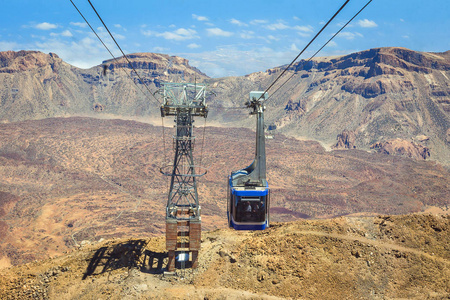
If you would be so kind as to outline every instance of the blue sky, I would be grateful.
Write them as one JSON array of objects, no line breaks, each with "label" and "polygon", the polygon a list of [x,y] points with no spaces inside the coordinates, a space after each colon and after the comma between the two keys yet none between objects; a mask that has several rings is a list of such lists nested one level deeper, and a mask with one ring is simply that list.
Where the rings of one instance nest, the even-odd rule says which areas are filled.
[{"label": "blue sky", "polygon": [[[345,0],[284,0],[258,1],[254,0],[200,1],[162,0],[158,1],[142,0],[91,0],[105,22],[116,38],[125,53],[144,52],[154,52],[180,56],[190,60],[190,64],[197,67],[211,77],[240,76],[289,63],[342,4]],[[450,50],[450,0],[373,0],[371,4],[317,56],[341,55],[376,47],[397,46],[419,51],[441,52]],[[111,57],[85,24],[69,0],[15,0],[2,2],[2,17],[0,21],[0,51],[13,50],[36,50],[56,53],[67,62],[82,68],[92,67]],[[345,8],[301,58],[308,58],[365,4],[368,0],[351,0]],[[121,55],[86,0],[73,0],[115,55]]]}]

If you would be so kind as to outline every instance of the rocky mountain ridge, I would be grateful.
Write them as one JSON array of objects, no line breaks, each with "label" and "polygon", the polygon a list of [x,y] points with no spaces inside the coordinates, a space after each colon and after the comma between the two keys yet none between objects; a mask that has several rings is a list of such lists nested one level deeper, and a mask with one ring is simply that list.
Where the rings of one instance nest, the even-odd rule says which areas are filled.
[{"label": "rocky mountain ridge", "polygon": [[[295,72],[291,80],[267,102],[266,121],[276,131],[293,136],[318,140],[329,146],[336,144],[336,137],[345,130],[353,132],[355,136],[354,148],[369,150],[371,145],[399,138],[409,143],[424,134],[430,138],[419,145],[429,149],[430,158],[450,165],[450,51],[442,53],[427,53],[392,47],[372,49],[338,57],[315,58],[310,61],[301,60],[290,68],[288,75]],[[34,51],[0,52],[0,82],[3,87],[0,91],[0,120],[7,122],[61,116],[75,115],[159,118],[158,104],[148,92],[123,57],[116,60],[107,60],[101,65],[85,70],[76,68],[64,62],[55,54],[45,54]],[[151,53],[136,53],[127,56],[153,94],[160,86],[161,82],[181,82],[186,81],[207,83],[215,95],[209,98],[210,113],[208,120],[220,126],[241,126],[253,128],[254,124],[246,110],[240,108],[251,90],[263,90],[282,72],[283,66],[244,76],[212,79],[193,67],[183,58]]]},{"label": "rocky mountain ridge", "polygon": [[[96,66],[89,69],[79,69],[64,62],[55,53],[46,54],[36,51],[0,52],[0,82],[3,86],[0,90],[0,122],[11,122],[60,116],[107,114],[119,116],[131,116],[158,115],[157,103],[149,92],[155,92],[162,82],[177,80],[200,81],[209,78],[194,67],[190,67],[186,59],[161,54],[145,53],[138,53],[128,56],[133,66],[139,73],[138,77],[124,58],[104,61],[102,65]],[[152,90],[148,92],[139,78],[143,79],[144,83],[150,86]]]},{"label": "rocky mountain ridge", "polygon": [[[448,165],[450,154],[450,51],[443,53],[421,53],[402,48],[377,48],[334,58],[318,58],[311,61],[301,61],[291,67],[289,76],[294,72],[292,79],[275,95],[267,103],[267,121],[275,126],[278,131],[295,136],[319,140],[330,146],[336,143],[336,137],[345,131],[355,133],[354,147],[367,150],[375,143],[395,139],[401,139],[407,142],[417,141],[417,137],[424,135],[430,138],[421,142],[421,146],[429,148],[431,158]],[[264,87],[284,69],[274,68],[264,72],[252,74],[252,81],[259,82]],[[244,77],[239,84],[246,82]]]}]

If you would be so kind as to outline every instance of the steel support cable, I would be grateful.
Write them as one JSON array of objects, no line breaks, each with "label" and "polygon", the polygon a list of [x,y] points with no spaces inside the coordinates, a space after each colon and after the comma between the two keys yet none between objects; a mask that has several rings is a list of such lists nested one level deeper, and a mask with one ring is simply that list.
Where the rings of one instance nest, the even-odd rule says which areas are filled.
[{"label": "steel support cable", "polygon": [[201,151],[200,160],[200,165],[202,164],[203,154],[204,145],[205,135],[206,122],[206,118],[204,118],[204,124],[203,128],[202,141]]},{"label": "steel support cable", "polygon": [[138,77],[141,82],[152,96],[160,105],[162,104],[154,95],[149,88],[147,84],[143,81],[141,77],[131,63],[112,34],[97,11],[93,5],[90,0],[88,0],[89,3],[96,14],[115,43],[116,45],[119,49],[130,66]]},{"label": "steel support cable", "polygon": [[[166,166],[164,165],[168,164],[167,162],[167,157],[165,141],[165,130],[164,119],[165,118],[161,117],[162,125],[162,129],[163,145],[164,157],[163,166]],[[166,177],[167,188],[170,189],[170,181],[167,176],[163,176]]]},{"label": "steel support cable", "polygon": [[[116,63],[119,63],[117,58],[114,56],[110,50],[103,41],[100,37],[87,20],[72,0],[70,0],[70,1],[75,8],[86,23],[90,28],[91,30],[102,44],[109,53],[112,56]],[[132,78],[124,69],[120,68],[119,69],[121,70],[126,74],[135,85],[141,92],[145,97],[146,95],[142,89],[136,84]]]},{"label": "steel support cable", "polygon": [[264,92],[260,97],[258,100],[262,98],[272,87],[285,73],[295,62],[311,44],[322,32],[332,21],[348,3],[351,0],[346,0],[346,1],[335,13],[321,29],[313,38],[303,49],[292,61],[283,71],[272,83]]},{"label": "steel support cable", "polygon": [[[369,0],[353,17],[336,32],[324,45],[320,48],[307,60],[303,62],[303,65],[310,61],[313,58],[332,40],[354,19],[373,1]],[[266,100],[266,101],[269,99],[280,89],[296,74],[297,74],[297,71],[294,71],[289,78],[278,87]]]},{"label": "steel support cable", "polygon": [[[137,201],[137,203],[133,209],[135,210],[140,204],[141,200],[142,199],[138,199],[130,192],[118,187],[115,183],[111,182],[103,173],[98,174],[93,172],[87,172],[91,174],[94,174],[100,178],[100,179],[114,187],[118,188],[120,191],[129,195]],[[75,8],[83,19],[105,48],[110,54],[117,63],[117,59],[96,32],[72,0],[70,1]],[[111,220],[107,220],[101,223],[98,227],[99,227],[109,222],[114,221],[121,217],[124,211],[130,211],[131,209],[126,210],[122,210],[115,218]],[[133,82],[137,88],[141,91],[144,96],[145,94],[139,86],[134,82],[129,74],[122,69],[121,69]],[[71,237],[75,244],[78,245],[74,237],[74,235],[86,229],[82,229],[72,233]]]},{"label": "steel support cable", "polygon": [[210,106],[211,105],[207,106],[210,108],[213,107],[211,108],[222,109],[226,110],[233,109],[244,109],[248,108],[246,106],[236,107],[232,107],[216,106],[218,107]]},{"label": "steel support cable", "polygon": [[[93,28],[81,12],[72,0],[70,0],[70,1],[75,8],[83,19],[105,48],[110,54],[112,56],[116,63],[119,63],[118,60],[113,54]],[[127,57],[124,54],[124,56],[139,78],[149,92],[158,103],[158,104],[162,104],[161,103],[154,95],[149,89],[145,83],[142,80],[139,75],[131,64]],[[165,141],[164,122],[162,117],[162,122],[163,137],[164,155],[164,162],[165,164],[167,160],[166,156]],[[136,84],[132,78],[124,69],[120,68],[118,69],[120,69],[127,75],[134,84],[141,92],[145,97],[145,94],[143,90]],[[117,43],[114,38],[111,34],[106,26],[103,22],[95,9],[91,4],[94,10],[95,11],[105,27],[108,31],[115,42],[123,54],[123,52],[120,47]]]}]

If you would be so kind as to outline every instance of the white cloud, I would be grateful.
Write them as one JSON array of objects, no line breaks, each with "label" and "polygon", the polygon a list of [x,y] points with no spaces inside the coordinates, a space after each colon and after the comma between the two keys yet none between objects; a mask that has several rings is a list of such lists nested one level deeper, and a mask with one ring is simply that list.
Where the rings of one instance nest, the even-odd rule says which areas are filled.
[{"label": "white cloud", "polygon": [[407,35],[403,35],[405,36],[402,36],[402,38],[407,39],[411,38]]},{"label": "white cloud", "polygon": [[125,38],[126,37],[120,34],[114,33],[113,34],[114,38],[120,40],[124,40]]},{"label": "white cloud", "polygon": [[404,19],[400,18],[400,21],[403,22],[404,22]]},{"label": "white cloud", "polygon": [[277,41],[281,39],[279,38],[278,38],[272,35],[268,35],[267,38],[270,40],[272,40]]},{"label": "white cloud", "polygon": [[309,37],[312,35],[309,33],[301,32],[297,32],[298,35],[302,37],[306,37],[304,38]]},{"label": "white cloud", "polygon": [[230,20],[230,23],[235,25],[242,26],[247,26],[249,25],[245,23],[233,18],[233,19]]},{"label": "white cloud", "polygon": [[331,41],[325,46],[328,47],[337,47],[337,43],[335,41]]},{"label": "white cloud", "polygon": [[60,36],[67,37],[71,37],[74,35],[68,30],[66,30],[60,33],[56,33],[52,32],[51,31],[50,36],[55,37]]},{"label": "white cloud", "polygon": [[192,14],[192,18],[197,20],[198,21],[209,21],[209,19],[208,18],[204,16],[200,16],[195,14]]},{"label": "white cloud", "polygon": [[58,25],[49,23],[47,22],[42,22],[44,23],[40,23],[34,26],[34,28],[42,30],[46,30],[55,29],[59,26]]},{"label": "white cloud", "polygon": [[74,35],[68,30],[66,30],[62,32],[61,35],[65,37],[71,37]]},{"label": "white cloud", "polygon": [[209,36],[216,36],[229,37],[233,35],[233,33],[228,31],[225,31],[219,28],[209,28],[205,30],[207,31]]},{"label": "white cloud", "polygon": [[20,45],[15,42],[6,42],[0,41],[0,51],[14,50],[18,50],[19,46]]},{"label": "white cloud", "polygon": [[294,51],[298,52],[299,50],[295,44],[296,43],[292,43],[290,47],[291,52],[292,51]]},{"label": "white cloud", "polygon": [[267,20],[257,19],[253,20],[250,23],[250,24],[255,25],[267,24],[268,22]]},{"label": "white cloud", "polygon": [[252,31],[244,31],[246,30],[243,31],[239,34],[241,38],[246,39],[250,39],[254,38],[254,32]]},{"label": "white cloud", "polygon": [[70,25],[77,26],[77,27],[86,28],[87,26],[87,24],[86,23],[78,22],[70,22]]},{"label": "white cloud", "polygon": [[157,52],[162,53],[168,51],[166,50],[170,50],[168,48],[158,47],[153,47],[153,52]]},{"label": "white cloud", "polygon": [[376,27],[378,26],[374,21],[366,19],[363,19],[358,21],[358,25],[361,27],[368,28]]},{"label": "white cloud", "polygon": [[196,49],[201,47],[201,46],[195,43],[192,43],[187,46],[187,47],[191,49]]},{"label": "white cloud", "polygon": [[291,28],[285,24],[281,22],[277,23],[271,24],[264,26],[265,28],[273,31],[278,30],[282,30]]},{"label": "white cloud", "polygon": [[[339,28],[343,27],[346,23],[347,22],[339,22],[335,25]],[[353,23],[350,23],[346,25],[346,28],[349,28],[354,27]],[[324,22],[323,24],[325,24]]]},{"label": "white cloud", "polygon": [[298,21],[302,20],[296,16],[294,16],[293,19],[297,21]]},{"label": "white cloud", "polygon": [[156,36],[160,33],[150,30],[141,30],[141,33],[146,36]]},{"label": "white cloud", "polygon": [[176,28],[176,25],[175,24],[171,24],[170,26],[169,24],[169,28]]},{"label": "white cloud", "polygon": [[176,30],[171,32],[165,32],[161,33],[149,30],[147,31],[142,31],[142,34],[149,36],[163,37],[163,39],[180,41],[192,39],[199,38],[196,31],[192,29],[191,29],[180,28]]},{"label": "white cloud", "polygon": [[[209,51],[200,53],[183,53],[176,54],[189,59],[191,65],[197,67],[203,72],[212,77],[239,76],[245,75],[254,72],[263,71],[269,68],[286,64],[292,60],[292,51],[288,49],[283,52],[266,47],[262,47],[258,44],[254,44],[250,49],[240,50],[248,47],[248,44],[240,44],[236,45],[222,46],[213,51]],[[242,63],[245,60],[245,64]]]},{"label": "white cloud", "polygon": [[124,31],[127,31],[126,27],[125,29],[121,24],[114,24],[114,27],[121,29]]},{"label": "white cloud", "polygon": [[[26,48],[41,51],[45,53],[53,52],[59,55],[64,61],[81,68],[88,68],[100,64],[103,60],[110,59],[110,55],[104,47],[100,44],[96,38],[86,37],[78,41],[70,41],[55,39],[48,40],[41,42],[35,42],[34,44],[26,45]],[[119,51],[110,47],[116,57],[121,55]]]},{"label": "white cloud", "polygon": [[301,26],[295,25],[297,26],[292,27],[292,29],[303,32],[313,32],[313,27],[309,25],[307,26]]},{"label": "white cloud", "polygon": [[344,38],[348,40],[352,40],[356,38],[357,37],[363,37],[363,35],[357,32],[354,33],[350,32],[342,32],[338,34],[337,37]]}]

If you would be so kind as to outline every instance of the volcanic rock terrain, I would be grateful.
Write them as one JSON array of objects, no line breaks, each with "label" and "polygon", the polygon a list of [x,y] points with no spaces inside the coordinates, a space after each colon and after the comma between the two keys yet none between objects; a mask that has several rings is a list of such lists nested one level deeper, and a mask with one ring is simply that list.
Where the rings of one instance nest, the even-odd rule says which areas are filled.
[{"label": "volcanic rock terrain", "polygon": [[[355,136],[354,146],[359,149],[369,150],[371,145],[401,138],[407,142],[416,141],[419,136],[429,137],[418,144],[428,149],[429,155],[426,159],[436,160],[450,166],[450,51],[443,53],[432,53],[418,52],[402,48],[377,48],[338,57],[316,58],[310,61],[301,61],[293,65],[282,80],[268,94],[276,93],[267,101],[266,122],[278,133],[320,141],[329,147],[336,144],[336,137],[345,131],[353,132]],[[127,56],[150,91],[142,83],[123,58],[106,61],[101,65],[85,70],[74,67],[64,62],[55,54],[45,54],[33,51],[0,52],[0,120],[7,122],[51,117],[76,115],[104,117],[159,117],[158,101],[149,94],[156,92],[162,82],[178,82],[182,81],[208,83],[210,91],[214,92],[207,101],[210,107],[209,121],[219,126],[254,128],[254,124],[246,109],[241,109],[251,90],[265,90],[285,67],[278,67],[244,76],[212,79],[193,67],[184,58],[150,53],[138,53]],[[290,80],[277,92],[279,85],[292,76]]]},{"label": "volcanic rock terrain", "polygon": [[[140,76],[135,75],[123,57],[86,70],[71,66],[52,53],[47,55],[36,51],[0,52],[0,299],[91,299],[174,298],[222,299],[227,297],[247,299],[312,298],[422,298],[441,299],[450,296],[449,270],[450,140],[450,53],[422,53],[400,48],[378,48],[339,57],[320,58],[295,64],[287,73],[293,78],[266,102],[266,122],[273,138],[266,141],[268,178],[271,189],[271,229],[261,232],[235,232],[226,228],[226,186],[228,173],[251,164],[254,155],[255,121],[242,106],[250,90],[264,90],[283,70],[279,67],[241,77],[212,79],[188,64],[186,59],[161,54],[138,53],[127,56]],[[159,114],[160,95],[154,94],[163,82],[205,82],[214,93],[208,97],[209,115],[207,120],[196,119],[195,161],[209,170],[199,181],[203,233],[199,270],[180,271],[181,276],[169,277],[160,275],[167,261],[164,250],[164,228],[168,181],[159,170],[172,161],[172,120],[161,121]]]},{"label": "volcanic rock terrain", "polygon": [[[172,159],[172,128],[165,128],[163,136],[162,127],[134,121],[112,120],[74,117],[49,119],[0,124],[0,164],[2,241],[0,248],[3,265],[18,264],[62,253],[86,241],[133,236],[156,236],[164,233],[168,180],[158,170]],[[372,214],[403,214],[423,211],[431,207],[439,207],[446,210],[450,202],[450,171],[437,163],[357,150],[338,150],[326,152],[318,142],[296,140],[279,134],[274,140],[267,140],[268,179],[271,187],[271,221],[288,221],[303,218],[323,218],[361,213]],[[199,180],[199,192],[202,209],[202,224],[204,231],[226,227],[226,184],[228,174],[251,163],[254,152],[255,133],[247,129],[207,127],[196,129],[197,140],[195,146],[196,162],[208,168],[208,174]]]}]

